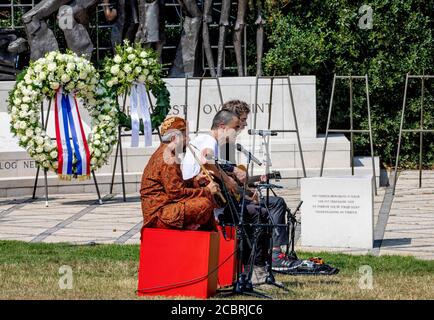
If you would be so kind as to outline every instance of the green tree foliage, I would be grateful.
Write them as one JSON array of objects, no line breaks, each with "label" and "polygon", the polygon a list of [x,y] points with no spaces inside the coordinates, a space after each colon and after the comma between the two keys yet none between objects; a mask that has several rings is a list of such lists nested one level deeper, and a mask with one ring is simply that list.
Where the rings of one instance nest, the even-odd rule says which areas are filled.
[{"label": "green tree foliage", "polygon": [[[319,0],[307,1],[267,0],[268,21],[267,28],[268,44],[269,48],[264,58],[264,66],[267,74],[309,74],[317,76],[317,112],[319,132],[325,131],[333,77],[334,73],[341,75],[368,75],[374,135],[374,141],[376,153],[386,165],[393,164],[395,160],[406,73],[415,74],[434,74],[434,0],[371,0],[368,5],[372,8],[372,28],[364,28],[366,11],[359,12],[360,7],[366,3],[360,1],[338,0],[323,1]],[[349,81],[338,80],[336,87],[331,128],[349,128]],[[409,85],[405,123],[405,128],[419,128],[421,84],[420,80],[412,80]],[[356,129],[367,129],[366,99],[364,95],[364,81],[353,81],[355,120]],[[403,138],[401,160],[402,166],[412,166],[418,162],[419,135],[407,133]],[[425,82],[424,129],[434,129],[434,79]],[[426,134],[424,140],[424,164],[432,168],[434,157],[434,135]],[[368,135],[356,135],[356,152],[366,155],[369,151]]]}]

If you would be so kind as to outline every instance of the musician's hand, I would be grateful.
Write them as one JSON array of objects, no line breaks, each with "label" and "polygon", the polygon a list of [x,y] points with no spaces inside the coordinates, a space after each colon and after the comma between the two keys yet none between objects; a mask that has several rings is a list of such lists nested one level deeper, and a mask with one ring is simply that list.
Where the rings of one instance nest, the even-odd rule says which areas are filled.
[{"label": "musician's hand", "polygon": [[[198,175],[194,178],[198,184],[198,185],[202,186],[207,184],[209,181],[209,180],[206,175],[202,170]],[[211,175],[212,175],[211,171],[210,174]]]},{"label": "musician's hand", "polygon": [[259,194],[257,190],[255,190],[253,196],[251,197],[251,201],[255,203],[258,203],[259,201]]},{"label": "musician's hand", "polygon": [[218,184],[212,181],[212,182],[209,183],[206,187],[210,192],[210,193],[214,195],[215,194],[219,192],[220,192],[220,188]]},{"label": "musician's hand", "polygon": [[233,172],[239,181],[243,184],[245,183],[247,176],[247,172],[236,167],[234,167],[234,171]]},{"label": "musician's hand", "polygon": [[190,230],[194,231],[200,228],[200,225],[198,224],[189,224],[191,225],[187,225],[185,228],[186,230]]},{"label": "musician's hand", "polygon": [[238,186],[234,179],[230,177],[227,178],[225,182],[228,189],[232,194],[238,194]]}]

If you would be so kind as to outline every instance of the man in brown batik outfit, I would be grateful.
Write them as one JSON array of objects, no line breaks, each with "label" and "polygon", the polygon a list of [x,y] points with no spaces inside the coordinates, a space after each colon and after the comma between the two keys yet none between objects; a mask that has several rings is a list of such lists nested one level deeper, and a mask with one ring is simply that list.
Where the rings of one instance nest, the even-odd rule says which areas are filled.
[{"label": "man in brown batik outfit", "polygon": [[205,187],[199,187],[199,183],[203,183],[204,175],[185,181],[183,179],[178,155],[184,152],[188,141],[188,132],[187,125],[184,119],[177,117],[172,117],[165,120],[161,127],[162,143],[151,157],[143,173],[140,192],[141,196],[141,203],[144,221],[143,227],[197,230],[216,230],[216,225],[213,210],[216,206],[213,195],[220,191],[218,184],[211,182]]}]

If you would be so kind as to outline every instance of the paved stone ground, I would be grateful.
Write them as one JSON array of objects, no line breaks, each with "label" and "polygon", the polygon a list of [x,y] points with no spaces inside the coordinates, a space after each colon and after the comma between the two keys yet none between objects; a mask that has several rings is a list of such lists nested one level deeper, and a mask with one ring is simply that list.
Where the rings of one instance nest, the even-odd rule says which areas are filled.
[{"label": "paved stone ground", "polygon": [[[122,196],[118,194],[104,196],[104,205],[99,205],[96,199],[96,194],[88,193],[86,194],[51,195],[49,199],[49,208],[45,207],[45,201],[41,198],[34,200],[28,198],[6,199],[0,199],[0,240],[19,240],[31,242],[69,242],[79,244],[94,243],[139,243],[139,232],[142,221],[139,198],[137,194],[127,194],[127,202],[122,202]],[[434,259],[434,190],[434,172],[424,172],[423,189],[418,189],[418,172],[412,171],[406,171],[401,173],[397,183],[395,196],[393,196],[391,187],[379,189],[374,204],[375,247],[370,253],[377,255],[390,254],[411,255],[424,259]],[[292,210],[296,207],[300,199],[300,189],[293,189],[279,190],[278,195],[283,196]],[[296,248],[311,251],[325,250],[359,254],[367,253],[366,251],[332,248],[308,248],[299,246],[300,224],[296,231]]]}]

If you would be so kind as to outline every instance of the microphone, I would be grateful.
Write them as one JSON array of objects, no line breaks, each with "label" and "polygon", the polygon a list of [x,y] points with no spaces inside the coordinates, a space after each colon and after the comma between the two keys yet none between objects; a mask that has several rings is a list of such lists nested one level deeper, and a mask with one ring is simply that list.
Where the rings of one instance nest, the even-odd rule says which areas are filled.
[{"label": "microphone", "polygon": [[272,130],[265,130],[249,129],[248,132],[249,135],[253,135],[268,136],[277,136],[277,132],[276,132]]},{"label": "microphone", "polygon": [[208,160],[212,160],[217,162],[218,163],[222,164],[235,166],[235,164],[230,161],[223,159],[218,158],[211,155],[207,155],[206,158]]},{"label": "microphone", "polygon": [[259,189],[269,189],[276,188],[280,189],[284,187],[279,185],[274,184],[260,183],[262,184],[258,184],[256,188]]},{"label": "microphone", "polygon": [[236,149],[240,152],[241,152],[247,157],[253,161],[255,163],[260,166],[262,165],[262,162],[258,159],[250,152],[244,148],[241,144],[237,143],[236,145]]}]

